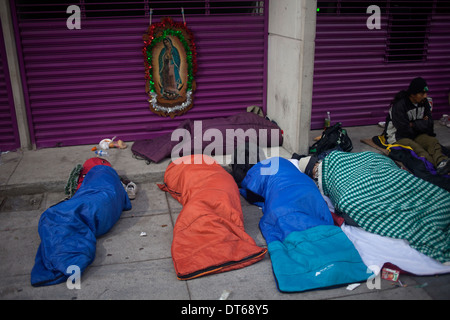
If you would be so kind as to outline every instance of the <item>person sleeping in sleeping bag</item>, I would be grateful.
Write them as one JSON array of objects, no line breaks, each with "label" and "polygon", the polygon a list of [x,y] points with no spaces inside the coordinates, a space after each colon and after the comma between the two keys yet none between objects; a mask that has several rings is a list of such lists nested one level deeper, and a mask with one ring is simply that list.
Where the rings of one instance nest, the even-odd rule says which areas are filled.
[{"label": "person sleeping in sleeping bag", "polygon": [[259,246],[244,229],[244,219],[240,201],[239,190],[231,175],[210,156],[199,154],[182,157],[170,163],[165,171],[163,184],[157,184],[161,190],[167,192],[183,206],[174,226],[171,250],[172,258],[178,280],[188,280],[208,275],[239,269],[250,265],[263,259],[268,249]]},{"label": "person sleeping in sleeping bag", "polygon": [[337,151],[333,151],[325,155],[321,161],[316,157],[300,157],[299,162],[299,169],[314,180],[323,194],[329,197],[335,207],[335,212],[344,216],[347,220],[369,232],[398,239],[407,240],[413,248],[443,263],[450,262],[450,196],[449,192],[398,167],[394,161],[387,156],[373,152],[352,153]]},{"label": "person sleeping in sleeping bag", "polygon": [[263,215],[259,223],[261,231],[267,243],[277,286],[281,292],[297,292],[358,282],[367,280],[372,273],[362,261],[356,249],[340,228],[334,225],[331,213],[326,203],[312,179],[302,172],[289,160],[277,157],[263,160],[253,165],[243,164],[233,165],[233,176],[240,187],[240,192],[249,202],[256,203],[262,207]]},{"label": "person sleeping in sleeping bag", "polygon": [[38,230],[41,241],[36,253],[35,262],[31,272],[31,284],[35,287],[58,284],[66,281],[75,269],[79,267],[80,275],[95,259],[97,238],[110,230],[120,218],[122,211],[131,209],[131,202],[117,172],[106,162],[95,157],[96,161],[87,160],[84,166],[90,164],[81,184],[74,195],[70,199],[55,204],[42,213],[39,221]]}]

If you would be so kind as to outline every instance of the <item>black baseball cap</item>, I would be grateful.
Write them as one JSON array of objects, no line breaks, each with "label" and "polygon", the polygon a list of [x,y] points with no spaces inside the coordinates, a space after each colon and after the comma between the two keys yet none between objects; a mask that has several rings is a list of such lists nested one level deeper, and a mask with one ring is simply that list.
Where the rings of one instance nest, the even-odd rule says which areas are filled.
[{"label": "black baseball cap", "polygon": [[428,92],[429,90],[426,82],[423,78],[419,77],[418,77],[414,79],[413,79],[410,84],[407,91],[408,91],[409,94],[415,94],[423,92]]}]

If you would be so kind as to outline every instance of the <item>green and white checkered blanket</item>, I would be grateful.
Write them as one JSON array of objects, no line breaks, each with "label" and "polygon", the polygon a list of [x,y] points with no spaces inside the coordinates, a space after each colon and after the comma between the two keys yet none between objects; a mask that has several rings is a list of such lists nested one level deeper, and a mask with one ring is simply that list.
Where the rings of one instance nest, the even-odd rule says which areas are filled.
[{"label": "green and white checkered blanket", "polygon": [[441,262],[450,262],[450,192],[414,176],[406,171],[401,169],[389,158],[383,155],[372,152],[351,153],[336,151],[326,156],[322,165],[322,185],[324,192],[332,201],[336,209],[347,214],[361,227],[367,231],[385,236],[407,240],[411,247]]}]

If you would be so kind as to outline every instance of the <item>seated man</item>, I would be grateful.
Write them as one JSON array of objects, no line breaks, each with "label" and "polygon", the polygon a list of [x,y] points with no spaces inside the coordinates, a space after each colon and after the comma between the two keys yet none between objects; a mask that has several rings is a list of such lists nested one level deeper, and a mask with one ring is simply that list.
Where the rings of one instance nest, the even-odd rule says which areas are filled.
[{"label": "seated man", "polygon": [[389,112],[386,119],[385,129],[383,134],[388,144],[397,144],[410,146],[418,156],[425,158],[436,167],[438,175],[444,175],[450,172],[450,162],[448,157],[443,154],[439,142],[435,137],[430,105],[427,99],[427,95],[428,89],[426,81],[419,77],[412,80],[407,90],[403,90],[399,92],[391,103]]}]

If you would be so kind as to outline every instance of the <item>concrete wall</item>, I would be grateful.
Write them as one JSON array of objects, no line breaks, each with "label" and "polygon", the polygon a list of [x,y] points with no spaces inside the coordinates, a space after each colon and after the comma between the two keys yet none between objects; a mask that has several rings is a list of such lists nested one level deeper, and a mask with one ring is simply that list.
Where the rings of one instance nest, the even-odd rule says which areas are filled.
[{"label": "concrete wall", "polygon": [[317,0],[271,0],[269,4],[269,32],[268,55],[268,76],[267,113],[269,117],[277,122],[284,131],[284,148],[291,152],[306,154],[308,150],[310,128],[315,42],[316,14]]}]

